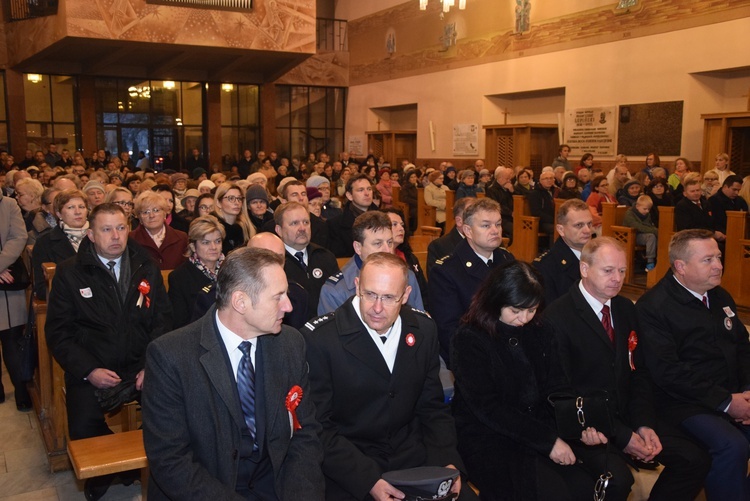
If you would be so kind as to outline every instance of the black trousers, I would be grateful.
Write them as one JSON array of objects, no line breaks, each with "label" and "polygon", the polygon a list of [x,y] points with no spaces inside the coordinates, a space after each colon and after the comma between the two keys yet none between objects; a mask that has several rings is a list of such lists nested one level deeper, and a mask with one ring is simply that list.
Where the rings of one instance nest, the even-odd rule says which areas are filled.
[{"label": "black trousers", "polygon": [[96,389],[92,384],[87,381],[77,379],[66,372],[65,376],[66,388],[66,405],[70,438],[74,440],[106,435],[114,432],[106,425],[105,416],[94,393]]},{"label": "black trousers", "polygon": [[[30,397],[25,383],[21,377],[21,358],[22,354],[19,348],[21,339],[24,333],[25,325],[19,325],[6,330],[0,331],[0,343],[2,347],[2,354],[10,379],[15,391],[15,399],[17,403],[30,403]],[[0,391],[4,391],[1,382],[0,383]]]}]

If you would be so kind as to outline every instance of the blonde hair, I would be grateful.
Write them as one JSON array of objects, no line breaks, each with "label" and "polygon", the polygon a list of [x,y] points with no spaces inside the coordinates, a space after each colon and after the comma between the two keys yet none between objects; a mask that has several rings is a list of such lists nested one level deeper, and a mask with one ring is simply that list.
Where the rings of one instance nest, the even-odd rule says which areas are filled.
[{"label": "blonde hair", "polygon": [[[214,210],[219,217],[223,219],[224,215],[221,206],[221,201],[228,191],[234,189],[238,190],[243,198],[246,196],[245,190],[235,182],[229,181],[223,183],[217,187],[214,199],[215,205]],[[250,219],[247,210],[247,205],[243,199],[241,206],[241,210],[237,217],[236,223],[239,224],[242,229],[245,241],[245,243],[256,234],[256,230]]]},{"label": "blonde hair", "polygon": [[750,203],[750,175],[744,177],[743,180],[742,186],[740,191],[740,195],[749,205]]},{"label": "blonde hair", "polygon": [[215,216],[210,215],[206,215],[194,219],[190,224],[188,234],[189,244],[185,254],[186,258],[195,254],[195,242],[203,238],[210,233],[217,231],[220,233],[222,240],[226,238],[226,232],[223,226]]},{"label": "blonde hair", "polygon": [[19,188],[28,187],[30,192],[33,197],[33,201],[41,203],[41,198],[43,194],[44,190],[43,186],[38,180],[31,178],[21,178],[14,186],[17,192]]},{"label": "blonde hair", "polygon": [[136,197],[134,210],[136,215],[140,215],[140,213],[148,207],[156,207],[165,212],[165,216],[169,209],[169,205],[166,199],[162,197],[155,192],[149,190],[141,193]]}]

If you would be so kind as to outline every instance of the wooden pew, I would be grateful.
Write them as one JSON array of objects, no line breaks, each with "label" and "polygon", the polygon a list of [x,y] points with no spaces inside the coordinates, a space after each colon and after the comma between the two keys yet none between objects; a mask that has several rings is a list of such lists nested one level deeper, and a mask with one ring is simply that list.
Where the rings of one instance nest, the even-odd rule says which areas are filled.
[{"label": "wooden pew", "polygon": [[446,206],[445,211],[446,215],[445,230],[445,234],[451,231],[455,225],[455,220],[453,216],[453,211],[455,200],[456,193],[449,189],[446,193]]},{"label": "wooden pew", "polygon": [[135,430],[126,432],[78,440],[73,440],[68,443],[68,455],[77,478],[82,480],[94,477],[137,469],[141,469],[141,479],[142,499],[146,501],[148,477],[148,463],[144,447],[142,430]]},{"label": "wooden pew", "polygon": [[400,187],[393,187],[392,192],[392,196],[393,200],[392,203],[393,207],[399,210],[403,213],[404,217],[404,224],[408,227],[410,219],[409,208],[408,204],[400,200]]},{"label": "wooden pew", "polygon": [[418,190],[417,227],[417,233],[422,226],[427,226],[436,227],[436,208],[426,204],[424,196],[424,188],[419,187]]},{"label": "wooden pew", "polygon": [[646,249],[642,246],[637,246],[636,241],[636,229],[621,225],[628,208],[628,207],[609,202],[602,202],[602,235],[614,238],[622,244],[626,251],[626,261],[628,264],[624,282],[629,284],[633,283],[634,270],[633,263],[636,251]]},{"label": "wooden pew", "polygon": [[750,306],[750,287],[746,284],[750,283],[750,241],[748,237],[748,229],[750,225],[748,221],[749,216],[747,212],[735,211],[727,211],[727,227],[725,247],[724,270],[722,285],[732,296],[737,304],[744,306]]},{"label": "wooden pew", "polygon": [[523,195],[513,195],[514,206],[513,211],[513,242],[508,250],[518,259],[528,262],[532,262],[538,256],[539,223],[541,218],[530,216],[529,205],[528,201]]},{"label": "wooden pew", "polygon": [[440,236],[440,228],[436,227],[422,227],[419,235],[412,235],[409,240],[409,243],[415,256],[418,258],[420,265],[425,272],[425,278],[427,279],[426,273],[427,267],[427,251],[429,244]]},{"label": "wooden pew", "polygon": [[670,267],[668,249],[670,241],[675,232],[674,225],[674,207],[658,206],[659,214],[657,258],[655,269],[648,273],[646,287],[650,288],[656,285],[664,276]]}]

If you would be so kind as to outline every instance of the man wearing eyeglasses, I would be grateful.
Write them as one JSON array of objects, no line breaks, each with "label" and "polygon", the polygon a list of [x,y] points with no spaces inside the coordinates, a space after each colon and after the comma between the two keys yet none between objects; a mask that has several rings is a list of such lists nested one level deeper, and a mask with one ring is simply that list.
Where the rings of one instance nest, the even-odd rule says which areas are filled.
[{"label": "man wearing eyeglasses", "polygon": [[[359,277],[355,279],[356,293],[334,312],[310,321],[300,330],[306,340],[311,392],[318,420],[322,425],[321,441],[324,448],[323,472],[326,480],[326,501],[370,499],[368,493],[374,500],[403,499],[404,494],[381,478],[383,472],[423,466],[445,466],[463,469],[457,450],[454,423],[443,397],[443,392],[439,377],[439,345],[434,321],[426,314],[407,305],[408,297],[414,293],[408,283],[409,270],[403,260],[388,252],[376,252],[365,258]],[[461,499],[472,499],[471,494],[462,492]],[[460,489],[460,481],[453,487],[456,494]]]}]

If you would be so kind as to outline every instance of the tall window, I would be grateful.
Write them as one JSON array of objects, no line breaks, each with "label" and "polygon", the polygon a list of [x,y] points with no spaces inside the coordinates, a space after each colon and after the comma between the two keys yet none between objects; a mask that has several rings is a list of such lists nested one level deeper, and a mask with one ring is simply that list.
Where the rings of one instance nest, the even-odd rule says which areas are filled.
[{"label": "tall window", "polygon": [[237,160],[244,150],[248,149],[255,154],[260,147],[260,120],[259,97],[259,87],[255,85],[238,85],[222,83],[221,102],[222,150],[223,155],[230,155],[233,159]]},{"label": "tall window", "polygon": [[[76,77],[56,75],[24,74],[24,86],[27,136],[27,148],[33,150],[45,150],[50,143],[57,144],[59,149],[68,149],[71,153],[79,147],[77,128],[78,119],[75,104],[77,97],[77,82]],[[5,117],[5,103],[3,103],[2,117]],[[7,138],[7,128],[4,136]]]},{"label": "tall window", "polygon": [[99,78],[95,83],[98,146],[115,154],[127,151],[136,159],[140,151],[153,160],[172,151],[178,159],[185,159],[193,148],[205,151],[203,127],[204,119],[204,84],[197,82],[147,81]]},{"label": "tall window", "polygon": [[326,152],[333,157],[344,150],[344,129],[346,98],[346,88],[309,87],[303,86],[276,86],[276,127],[277,135],[276,142],[281,155],[306,157],[310,153]]},{"label": "tall window", "polygon": [[0,148],[9,151],[8,124],[6,102],[5,77],[5,73],[0,70]]}]

